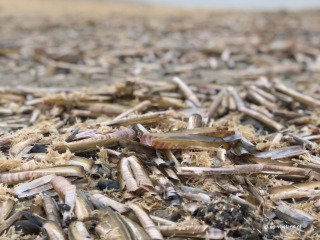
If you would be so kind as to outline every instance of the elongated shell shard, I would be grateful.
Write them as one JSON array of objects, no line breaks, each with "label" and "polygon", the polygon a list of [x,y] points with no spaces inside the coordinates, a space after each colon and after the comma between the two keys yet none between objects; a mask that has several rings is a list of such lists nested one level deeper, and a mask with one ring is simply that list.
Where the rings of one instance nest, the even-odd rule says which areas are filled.
[{"label": "elongated shell shard", "polygon": [[129,192],[134,192],[138,194],[141,194],[145,192],[155,193],[156,192],[154,187],[149,177],[144,168],[139,160],[139,159],[134,156],[131,156],[127,158],[122,158],[120,164],[119,163],[120,172],[119,176],[118,176],[121,189],[123,190],[125,189]]},{"label": "elongated shell shard", "polygon": [[172,223],[174,224],[159,226],[158,228],[164,236],[172,237],[175,236],[189,238],[210,239],[222,239],[225,237],[225,233],[222,231],[216,228],[211,228],[207,225],[188,225],[176,223]]},{"label": "elongated shell shard", "polygon": [[10,214],[13,208],[15,203],[14,200],[10,199],[6,199],[8,200],[2,201],[0,203],[0,215],[2,220],[5,220]]},{"label": "elongated shell shard", "polygon": [[209,150],[213,148],[217,148],[222,146],[225,150],[230,148],[229,142],[240,140],[242,139],[241,135],[240,135],[234,131],[223,130],[215,128],[206,127],[204,128],[200,128],[190,129],[175,131],[164,133],[144,133],[139,141],[143,144],[151,146],[158,149],[184,149],[205,150]]},{"label": "elongated shell shard", "polygon": [[90,235],[84,223],[79,221],[73,221],[75,222],[71,222],[70,226],[69,224],[68,233],[69,239],[74,240],[93,240]]},{"label": "elongated shell shard", "polygon": [[139,224],[124,216],[122,216],[122,218],[124,221],[126,223],[137,240],[151,240],[150,236],[146,233],[146,232]]},{"label": "elongated shell shard", "polygon": [[60,152],[64,152],[67,148],[68,149],[72,152],[78,152],[92,150],[97,148],[98,147],[111,145],[122,139],[132,139],[136,137],[136,133],[131,128],[121,127],[120,128],[120,129],[114,132],[103,135],[77,141],[60,144],[56,144],[54,148]]},{"label": "elongated shell shard", "polygon": [[135,204],[130,204],[129,208],[130,207],[132,209],[139,220],[141,224],[150,237],[154,240],[162,240],[163,238],[162,234],[160,232],[152,220],[149,216],[142,208]]},{"label": "elongated shell shard", "polygon": [[60,195],[65,196],[67,189],[72,185],[66,178],[59,176],[58,176],[51,179],[51,183],[54,188]]},{"label": "elongated shell shard", "polygon": [[63,177],[59,176],[57,176],[51,180],[51,183],[54,189],[58,192],[59,196],[64,199],[64,203],[71,207],[70,208],[69,210],[64,212],[63,215],[64,221],[66,221],[68,217],[71,217],[73,209],[74,209],[76,202],[76,186],[71,184],[68,180]]},{"label": "elongated shell shard", "polygon": [[51,184],[49,183],[45,184],[44,184],[38,187],[33,188],[29,190],[23,192],[18,195],[18,198],[23,198],[38,194],[44,192],[53,188]]},{"label": "elongated shell shard", "polygon": [[47,221],[43,226],[43,227],[46,231],[47,235],[50,240],[66,240],[67,238],[61,227],[55,222],[51,221]]},{"label": "elongated shell shard", "polygon": [[303,229],[304,228],[313,223],[315,219],[310,215],[303,211],[299,209],[297,209],[290,207],[283,203],[281,205],[277,207],[276,212],[275,212],[278,217],[282,219],[291,224],[297,225],[301,225]]},{"label": "elongated shell shard", "polygon": [[14,190],[14,192],[17,196],[25,191],[29,190],[33,188],[35,188],[50,182],[53,177],[54,179],[55,175],[48,175],[39,178],[27,183],[25,183],[15,187]]},{"label": "elongated shell shard", "polygon": [[115,210],[119,212],[119,213],[123,213],[128,211],[128,208],[125,207],[124,204],[118,202],[108,197],[98,193],[95,194],[91,195],[90,194],[90,198],[96,206],[97,207],[110,207]]},{"label": "elongated shell shard", "polygon": [[275,187],[271,188],[268,189],[268,193],[270,194],[270,198],[274,200],[287,199],[293,199],[291,198],[298,199],[307,197],[311,197],[320,196],[320,191],[318,190],[320,187],[320,182],[318,181],[316,182],[311,182],[296,184],[280,186]]},{"label": "elongated shell shard", "polygon": [[150,106],[151,104],[152,103],[148,100],[144,101],[138,104],[132,108],[122,113],[112,120],[115,121],[121,119],[133,112],[137,111],[142,110]]},{"label": "elongated shell shard", "polygon": [[76,218],[81,221],[85,220],[89,218],[91,213],[94,209],[92,204],[89,203],[84,193],[78,190],[77,191],[75,206],[74,211]]},{"label": "elongated shell shard", "polygon": [[208,118],[206,124],[208,126],[210,122],[211,119],[216,117],[218,114],[217,115],[217,110],[222,101],[223,97],[226,95],[227,91],[228,90],[225,89],[221,90],[212,103],[208,110]]},{"label": "elongated shell shard", "polygon": [[87,158],[75,156],[73,156],[69,161],[69,163],[72,165],[76,165],[81,166],[83,167],[85,171],[90,171],[93,165],[93,161]]},{"label": "elongated shell shard", "polygon": [[275,86],[276,89],[281,92],[293,98],[297,101],[302,103],[308,106],[314,106],[312,107],[320,106],[320,100],[316,99],[306,95],[304,95],[295,90],[291,89],[287,87],[283,84],[281,83],[277,83]]},{"label": "elongated shell shard", "polygon": [[59,223],[59,217],[57,208],[55,200],[51,197],[47,195],[45,195],[41,198],[43,198],[43,206],[48,220],[52,222]]},{"label": "elongated shell shard", "polygon": [[35,136],[27,139],[23,141],[18,143],[11,148],[9,152],[14,156],[18,155],[23,149],[29,145],[34,143],[40,139],[41,139],[42,135],[38,135],[40,136]]},{"label": "elongated shell shard", "polygon": [[228,167],[219,168],[201,167],[177,167],[178,173],[180,175],[197,175],[201,176],[206,175],[214,175],[237,174],[247,174],[251,173],[272,174],[295,174],[301,176],[308,176],[308,177],[312,176],[316,180],[320,181],[320,175],[319,173],[306,168],[291,167],[278,165],[262,164],[247,164],[245,165],[236,165]]},{"label": "elongated shell shard", "polygon": [[123,118],[106,122],[101,123],[102,126],[111,126],[116,125],[127,126],[131,126],[137,124],[149,124],[158,123],[158,122],[168,118],[174,117],[178,114],[176,112],[170,110],[166,111],[165,111],[150,113],[145,114],[131,117]]},{"label": "elongated shell shard", "polygon": [[285,127],[283,125],[264,115],[258,112],[253,110],[246,107],[243,101],[235,89],[236,88],[230,87],[228,89],[229,93],[230,92],[234,99],[237,105],[237,109],[241,112],[252,118],[253,118],[261,122],[267,126],[271,128],[279,131]]},{"label": "elongated shell shard", "polygon": [[16,171],[12,172],[0,173],[0,183],[4,183],[10,185],[12,185],[26,181],[27,181],[33,178],[37,178],[48,175],[66,176],[70,176],[81,177],[84,175],[84,171],[82,167],[80,166],[75,166],[65,165],[63,166],[59,166],[48,168],[39,169],[27,171]]},{"label": "elongated shell shard", "polygon": [[195,106],[196,107],[200,107],[200,102],[198,98],[193,92],[180,78],[176,77],[174,77],[173,80],[174,83],[176,83],[182,92],[186,99],[190,100]]},{"label": "elongated shell shard", "polygon": [[277,159],[286,158],[300,155],[309,153],[309,152],[302,147],[300,146],[289,146],[291,147],[279,148],[277,149],[264,152],[262,152],[254,154],[255,157],[264,158],[270,158],[274,160]]},{"label": "elongated shell shard", "polygon": [[34,160],[30,160],[30,161],[24,163],[17,167],[12,170],[15,171],[24,171],[36,169],[36,167],[37,167],[35,162]]},{"label": "elongated shell shard", "polygon": [[181,135],[177,136],[154,135],[150,134],[144,134],[141,138],[141,143],[151,146],[157,149],[187,149],[204,150],[208,150],[211,148],[217,148],[222,146],[226,149],[229,149],[230,145],[223,140],[224,139],[205,136],[190,135],[184,136]]},{"label": "elongated shell shard", "polygon": [[136,239],[136,238],[132,233],[129,228],[128,225],[122,216],[118,213],[114,212],[111,208],[107,207],[106,206],[105,210],[107,214],[103,218],[101,222],[96,226],[95,231],[98,236],[105,239],[123,240],[127,240]]}]

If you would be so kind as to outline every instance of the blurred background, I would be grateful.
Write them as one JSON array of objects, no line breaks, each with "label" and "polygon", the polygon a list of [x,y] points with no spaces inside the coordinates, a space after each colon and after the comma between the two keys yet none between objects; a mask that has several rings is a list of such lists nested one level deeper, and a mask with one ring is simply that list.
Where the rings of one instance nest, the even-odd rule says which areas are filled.
[{"label": "blurred background", "polygon": [[96,0],[0,0],[0,83],[7,86],[31,85],[44,87],[51,86],[77,87],[82,86],[100,86],[110,82],[121,81],[133,78],[144,78],[150,80],[171,80],[173,76],[179,76],[186,81],[209,83],[227,83],[251,79],[255,80],[264,77],[272,80],[277,78],[286,81],[292,81],[306,85],[320,79],[320,10],[320,0],[270,0],[266,1],[242,0],[175,0],[124,0],[120,1]]},{"label": "blurred background", "polygon": [[174,0],[176,1],[168,0],[131,0],[130,2],[151,4],[160,5],[180,6],[185,7],[201,7],[222,8],[245,9],[262,9],[266,10],[266,9],[270,10],[283,9],[298,9],[313,8],[320,7],[320,1],[316,0],[270,0],[266,1],[246,0],[222,0],[224,1],[218,0]]}]

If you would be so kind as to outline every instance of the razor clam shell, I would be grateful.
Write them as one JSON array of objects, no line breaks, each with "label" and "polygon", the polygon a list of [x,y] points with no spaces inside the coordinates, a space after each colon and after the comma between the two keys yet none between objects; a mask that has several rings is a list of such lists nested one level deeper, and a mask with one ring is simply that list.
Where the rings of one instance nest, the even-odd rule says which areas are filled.
[{"label": "razor clam shell", "polygon": [[53,178],[57,175],[48,175],[39,178],[27,183],[24,183],[15,187],[14,189],[14,193],[17,195],[18,195],[33,188],[35,188],[50,182],[52,178]]},{"label": "razor clam shell", "polygon": [[12,211],[15,204],[14,200],[12,199],[6,199],[8,200],[1,201],[0,204],[0,215],[2,220],[6,220],[8,216],[9,216]]},{"label": "razor clam shell", "polygon": [[80,152],[89,151],[97,148],[98,147],[111,145],[115,144],[119,140],[128,138],[131,139],[135,138],[136,136],[135,132],[132,129],[124,127],[120,127],[119,130],[103,135],[97,136],[87,139],[65,143],[60,143],[55,145],[54,148],[60,152],[64,152],[68,149],[72,152]]},{"label": "razor clam shell", "polygon": [[9,185],[13,185],[22,182],[27,181],[33,178],[37,177],[41,177],[54,174],[60,176],[73,176],[80,177],[84,176],[84,171],[82,167],[81,166],[61,165],[62,166],[57,166],[49,168],[38,169],[27,171],[16,171],[4,173],[0,173],[0,183],[4,183]]},{"label": "razor clam shell", "polygon": [[42,196],[43,201],[43,205],[47,218],[48,221],[53,222],[57,224],[61,223],[60,222],[57,208],[57,204],[54,199],[51,196],[45,195]]},{"label": "razor clam shell", "polygon": [[299,209],[296,209],[292,207],[290,207],[285,204],[281,204],[281,205],[277,207],[275,213],[278,217],[291,224],[297,225],[301,225],[303,229],[304,228],[305,228],[314,222],[315,219],[310,215],[303,211]]},{"label": "razor clam shell", "polygon": [[310,169],[304,168],[291,167],[278,165],[264,164],[248,164],[244,165],[236,165],[228,167],[219,168],[201,167],[177,167],[178,175],[186,175],[184,176],[193,175],[211,175],[238,174],[258,173],[269,174],[289,174],[287,173],[294,174],[304,176],[311,176],[316,180],[320,181],[320,174],[317,172]]},{"label": "razor clam shell", "polygon": [[123,221],[127,224],[136,240],[151,240],[151,238],[149,236],[142,227],[135,222],[128,218],[124,216],[122,216]]},{"label": "razor clam shell", "polygon": [[91,130],[88,130],[83,132],[77,133],[73,139],[73,141],[75,140],[79,140],[85,138],[89,138],[95,136],[95,135],[97,132],[97,130],[95,129]]},{"label": "razor clam shell", "polygon": [[9,153],[14,156],[18,155],[21,151],[29,145],[30,145],[36,142],[42,138],[44,136],[40,135],[37,135],[39,136],[35,136],[27,139],[21,142],[20,142],[15,145],[10,149]]},{"label": "razor clam shell", "polygon": [[11,170],[15,171],[19,171],[32,170],[36,168],[37,166],[34,160],[30,160],[30,161],[24,163],[17,167]]},{"label": "razor clam shell", "polygon": [[47,184],[45,184],[40,186],[23,192],[18,195],[18,198],[24,198],[44,192],[48,190],[51,190],[53,188],[51,184],[49,183]]},{"label": "razor clam shell", "polygon": [[151,105],[151,102],[149,100],[145,100],[147,101],[144,101],[138,104],[132,108],[127,110],[128,111],[123,112],[115,118],[112,120],[115,121],[123,118],[131,113],[136,111],[145,109]]},{"label": "razor clam shell", "polygon": [[161,232],[164,236],[175,236],[189,238],[212,239],[223,239],[225,236],[224,232],[216,228],[210,228],[209,226],[205,225],[196,225],[188,226],[188,225],[174,223],[174,224],[170,225],[166,225],[160,226],[158,227]]},{"label": "razor clam shell", "polygon": [[97,208],[106,207],[110,207],[120,213],[124,213],[128,211],[128,208],[126,207],[122,204],[108,197],[98,193],[96,194],[89,195],[89,198]]},{"label": "razor clam shell", "polygon": [[67,137],[65,141],[67,142],[71,142],[73,139],[74,141],[74,139],[79,132],[80,128],[75,128],[68,137]]},{"label": "razor clam shell", "polygon": [[74,156],[75,157],[72,157],[69,161],[69,162],[71,165],[75,165],[82,166],[83,167],[85,171],[90,171],[93,166],[94,162],[91,160],[87,158]]},{"label": "razor clam shell", "polygon": [[94,209],[92,203],[88,201],[87,197],[85,195],[82,191],[78,190],[77,189],[76,196],[74,212],[77,219],[81,221],[85,220],[89,218],[91,213]]},{"label": "razor clam shell", "polygon": [[226,91],[224,88],[223,91],[222,89],[214,100],[209,108],[208,112],[208,116],[206,124],[208,126],[210,122],[211,119],[216,117],[217,113],[217,110],[222,101],[223,97],[226,95]]},{"label": "razor clam shell", "polygon": [[149,113],[137,116],[124,118],[119,119],[101,123],[101,126],[111,126],[115,125],[128,126],[138,124],[138,123],[143,124],[151,124],[159,122],[157,121],[162,121],[167,118],[170,118],[176,116],[176,112],[168,110],[168,111],[159,112]]},{"label": "razor clam shell", "polygon": [[183,192],[182,197],[190,200],[203,202],[208,203],[212,202],[211,201],[211,198],[206,194],[202,193],[192,194],[194,193],[184,193]]},{"label": "razor clam shell", "polygon": [[[108,207],[107,206],[104,210],[106,211],[106,215],[103,217],[102,222],[101,222],[96,226],[95,231],[97,235],[101,237],[102,236],[109,238],[116,239],[121,239],[125,240],[130,239],[136,239],[136,236],[133,235],[133,233],[126,222],[121,215],[115,212],[113,212],[113,210]],[[117,230],[116,231],[112,233],[113,230]]]},{"label": "razor clam shell", "polygon": [[74,240],[78,240],[82,239],[89,240],[93,240],[93,239],[90,235],[84,223],[80,221],[74,221],[73,223],[72,221],[68,228],[68,233],[69,239]]},{"label": "razor clam shell", "polygon": [[149,216],[142,208],[137,205],[132,203],[129,206],[133,211],[139,220],[141,224],[152,240],[162,240],[163,238],[162,234],[160,232],[152,220]]},{"label": "razor clam shell", "polygon": [[198,98],[193,92],[180,78],[176,77],[174,77],[173,80],[174,83],[177,84],[180,89],[185,97],[187,99],[193,103],[195,107],[200,107],[200,102]]},{"label": "razor clam shell", "polygon": [[50,240],[65,240],[67,239],[65,234],[62,228],[55,222],[51,221],[48,221],[44,223],[43,227],[46,231],[47,235]]},{"label": "razor clam shell", "polygon": [[297,101],[309,106],[315,107],[320,106],[320,101],[316,99],[306,95],[304,95],[292,89],[290,89],[283,84],[279,82],[275,84],[276,91],[277,90],[287,95],[288,95]]},{"label": "razor clam shell", "polygon": [[204,136],[195,136],[191,135],[187,136],[180,136],[168,137],[164,136],[164,138],[157,137],[155,138],[148,136],[143,135],[141,139],[141,143],[149,145],[154,147],[157,149],[196,149],[200,150],[203,149],[208,150],[211,148],[217,148],[221,146],[222,146],[226,149],[229,149],[229,144],[223,141],[223,139]]},{"label": "razor clam shell", "polygon": [[155,194],[155,189],[148,175],[145,170],[140,161],[137,157],[133,156],[131,156],[126,158],[122,158],[119,165],[119,173],[118,177],[120,185],[121,190],[122,190],[126,189],[130,194],[130,192],[134,192],[138,194],[141,194],[145,192],[149,192]]},{"label": "razor clam shell", "polygon": [[262,158],[270,158],[274,160],[278,159],[291,157],[308,153],[309,152],[302,147],[300,146],[289,146],[291,147],[287,147],[273,150],[265,152],[262,152],[254,154],[255,157]]},{"label": "razor clam shell", "polygon": [[57,176],[53,178],[52,178],[50,182],[52,185],[54,189],[68,206],[70,206],[70,210],[68,211],[64,211],[63,214],[63,221],[66,222],[67,218],[71,218],[72,213],[76,203],[76,186],[71,184],[67,179],[61,176]]},{"label": "razor clam shell", "polygon": [[313,197],[320,196],[320,191],[318,190],[320,187],[320,182],[316,181],[318,182],[310,182],[297,184],[287,185],[270,188],[266,191],[270,194],[270,198],[274,200],[286,199],[290,199],[294,198],[296,199],[308,197]]},{"label": "razor clam shell", "polygon": [[16,212],[4,221],[2,223],[0,226],[0,234],[11,226],[12,226],[13,223],[19,219],[22,215],[23,214],[19,211],[17,212]]}]

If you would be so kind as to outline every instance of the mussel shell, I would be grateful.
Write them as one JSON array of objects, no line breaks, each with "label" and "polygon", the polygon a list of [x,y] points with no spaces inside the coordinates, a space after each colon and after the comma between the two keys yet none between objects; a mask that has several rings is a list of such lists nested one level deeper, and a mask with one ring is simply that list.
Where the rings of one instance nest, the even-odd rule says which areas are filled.
[{"label": "mussel shell", "polygon": [[31,213],[27,211],[21,211],[22,216],[27,219],[27,220],[40,227],[42,227],[43,223],[43,221],[38,217]]},{"label": "mussel shell", "polygon": [[67,204],[58,204],[58,208],[61,210],[66,211],[70,211],[71,207]]},{"label": "mussel shell", "polygon": [[38,225],[28,220],[19,220],[21,221],[17,221],[14,225],[15,230],[18,231],[22,231],[22,233],[26,235],[39,234],[41,231],[41,227]]},{"label": "mussel shell", "polygon": [[47,145],[43,144],[35,144],[31,150],[30,149],[30,153],[47,153]]},{"label": "mussel shell", "polygon": [[119,189],[119,185],[118,181],[114,180],[102,180],[100,181],[99,181],[97,185],[100,190],[104,190],[105,189],[110,190],[114,190],[118,191]]},{"label": "mussel shell", "polygon": [[67,142],[71,142],[79,132],[80,128],[75,128],[66,139],[65,141]]}]

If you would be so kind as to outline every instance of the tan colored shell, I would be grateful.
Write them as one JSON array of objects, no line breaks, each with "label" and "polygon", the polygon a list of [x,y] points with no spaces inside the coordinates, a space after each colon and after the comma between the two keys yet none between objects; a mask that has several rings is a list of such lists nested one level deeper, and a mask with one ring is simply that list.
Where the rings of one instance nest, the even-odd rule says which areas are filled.
[{"label": "tan colored shell", "polygon": [[43,228],[45,229],[48,236],[50,240],[66,240],[67,238],[62,228],[55,222],[51,221],[48,221],[43,224]]},{"label": "tan colored shell", "polygon": [[47,219],[52,222],[59,223],[59,217],[57,209],[56,204],[53,199],[49,196],[48,195],[44,195],[43,197],[42,195],[44,209],[46,213]]},{"label": "tan colored shell", "polygon": [[124,127],[120,127],[120,129],[114,132],[99,136],[94,137],[87,139],[71,142],[61,144],[57,144],[53,147],[60,152],[64,152],[68,148],[71,152],[75,152],[89,150],[94,149],[98,147],[111,145],[115,143],[121,139],[127,139],[127,138],[131,139],[135,137],[136,135],[134,131],[132,129]]},{"label": "tan colored shell", "polygon": [[159,230],[158,230],[156,226],[152,220],[149,216],[141,207],[136,204],[130,204],[129,206],[133,211],[139,220],[141,224],[150,237],[154,240],[159,240],[163,239],[163,237]]},{"label": "tan colored shell", "polygon": [[12,185],[26,181],[27,181],[33,178],[38,178],[43,176],[55,174],[55,175],[64,176],[76,176],[78,177],[83,176],[84,172],[82,167],[78,166],[70,166],[66,165],[68,166],[57,166],[55,167],[38,169],[26,171],[18,171],[12,172],[0,173],[0,183],[4,183],[10,185]]},{"label": "tan colored shell", "polygon": [[43,137],[42,135],[37,135],[39,136],[34,136],[27,139],[23,141],[18,143],[11,148],[9,152],[14,156],[18,155],[23,149],[29,145],[34,143]]}]

